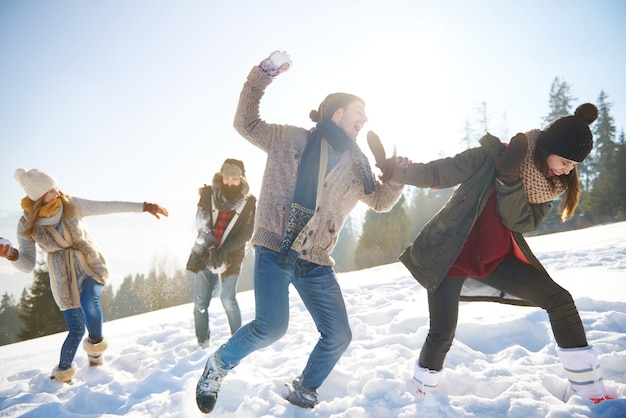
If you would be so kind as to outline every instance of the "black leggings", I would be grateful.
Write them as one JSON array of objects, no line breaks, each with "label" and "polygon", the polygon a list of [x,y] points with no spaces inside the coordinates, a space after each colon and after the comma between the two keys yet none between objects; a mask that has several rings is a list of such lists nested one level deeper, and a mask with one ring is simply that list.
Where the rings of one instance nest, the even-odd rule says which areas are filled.
[{"label": "black leggings", "polygon": [[[505,258],[490,275],[479,280],[495,288],[522,299],[535,306],[543,308],[548,313],[553,333],[558,346],[562,348],[587,347],[587,342],[583,326],[578,311],[570,294],[555,282],[546,274],[514,258]],[[440,370],[453,341],[458,319],[458,307],[461,290],[465,279],[446,277],[434,292],[428,292],[428,298],[430,318],[430,330],[420,353],[419,362],[420,366],[433,370]]]}]

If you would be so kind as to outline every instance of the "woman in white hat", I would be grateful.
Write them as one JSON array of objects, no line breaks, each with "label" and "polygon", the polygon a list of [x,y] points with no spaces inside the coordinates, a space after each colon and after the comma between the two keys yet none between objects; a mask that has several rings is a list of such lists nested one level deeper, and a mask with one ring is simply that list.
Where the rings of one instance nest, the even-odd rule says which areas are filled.
[{"label": "woman in white hat", "polygon": [[64,315],[69,331],[61,349],[59,364],[53,370],[50,378],[69,383],[78,368],[73,361],[86,328],[89,336],[83,342],[83,347],[88,355],[90,366],[102,365],[103,361],[102,353],[106,350],[108,344],[102,333],[103,314],[100,304],[100,296],[107,282],[108,274],[104,258],[90,235],[82,218],[86,216],[128,212],[148,212],[159,219],[159,215],[168,216],[168,210],[156,204],[112,201],[94,201],[69,196],[57,189],[57,182],[52,176],[38,169],[25,170],[21,168],[16,170],[14,177],[28,194],[20,201],[24,212],[19,221],[17,230],[19,252],[8,240],[0,238],[0,257],[8,258],[18,270],[28,273],[34,269],[36,262],[36,243],[46,253],[52,293],[55,301]]}]

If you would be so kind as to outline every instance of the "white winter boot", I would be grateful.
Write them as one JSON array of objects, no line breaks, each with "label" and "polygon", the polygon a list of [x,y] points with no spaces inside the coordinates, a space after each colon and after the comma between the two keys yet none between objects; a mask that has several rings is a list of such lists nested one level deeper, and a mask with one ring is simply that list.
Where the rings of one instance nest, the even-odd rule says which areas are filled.
[{"label": "white winter boot", "polygon": [[596,403],[606,399],[613,399],[607,393],[604,385],[597,355],[591,346],[576,348],[557,348],[557,354],[566,372],[567,377],[569,381],[571,391],[578,396],[589,399]]},{"label": "white winter boot", "polygon": [[50,378],[55,379],[59,381],[67,383],[71,382],[71,381],[77,370],[77,365],[74,363],[72,363],[71,367],[67,369],[60,369],[58,365],[52,370]]},{"label": "white winter boot", "polygon": [[102,365],[104,360],[103,353],[108,347],[108,340],[104,339],[97,343],[92,343],[89,338],[85,338],[83,342],[83,348],[87,353],[89,361],[89,366],[98,366]]},{"label": "white winter boot", "polygon": [[436,390],[442,380],[443,370],[439,371],[431,370],[420,366],[418,361],[416,361],[413,377],[409,385],[413,395],[419,398],[424,398],[427,393]]}]

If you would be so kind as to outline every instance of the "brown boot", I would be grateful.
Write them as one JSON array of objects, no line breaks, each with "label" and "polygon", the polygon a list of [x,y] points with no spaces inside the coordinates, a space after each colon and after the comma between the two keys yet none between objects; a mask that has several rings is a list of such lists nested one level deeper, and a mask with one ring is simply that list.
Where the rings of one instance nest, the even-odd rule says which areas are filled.
[{"label": "brown boot", "polygon": [[90,367],[103,365],[104,360],[103,353],[108,347],[108,340],[104,339],[97,343],[92,343],[87,337],[83,342],[83,349],[87,352],[89,361],[89,365]]},{"label": "brown boot", "polygon": [[58,380],[65,383],[70,383],[77,370],[77,367],[75,363],[72,363],[71,367],[67,369],[60,369],[58,365],[52,370],[50,378],[53,379]]}]

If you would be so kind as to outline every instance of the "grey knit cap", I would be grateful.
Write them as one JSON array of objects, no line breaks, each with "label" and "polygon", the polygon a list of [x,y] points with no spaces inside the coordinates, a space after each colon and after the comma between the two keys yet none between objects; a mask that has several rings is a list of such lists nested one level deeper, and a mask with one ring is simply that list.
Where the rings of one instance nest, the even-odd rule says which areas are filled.
[{"label": "grey knit cap", "polygon": [[234,159],[226,159],[222,165],[220,170],[220,174],[224,177],[234,178],[239,177],[245,177],[245,169],[242,161]]}]

